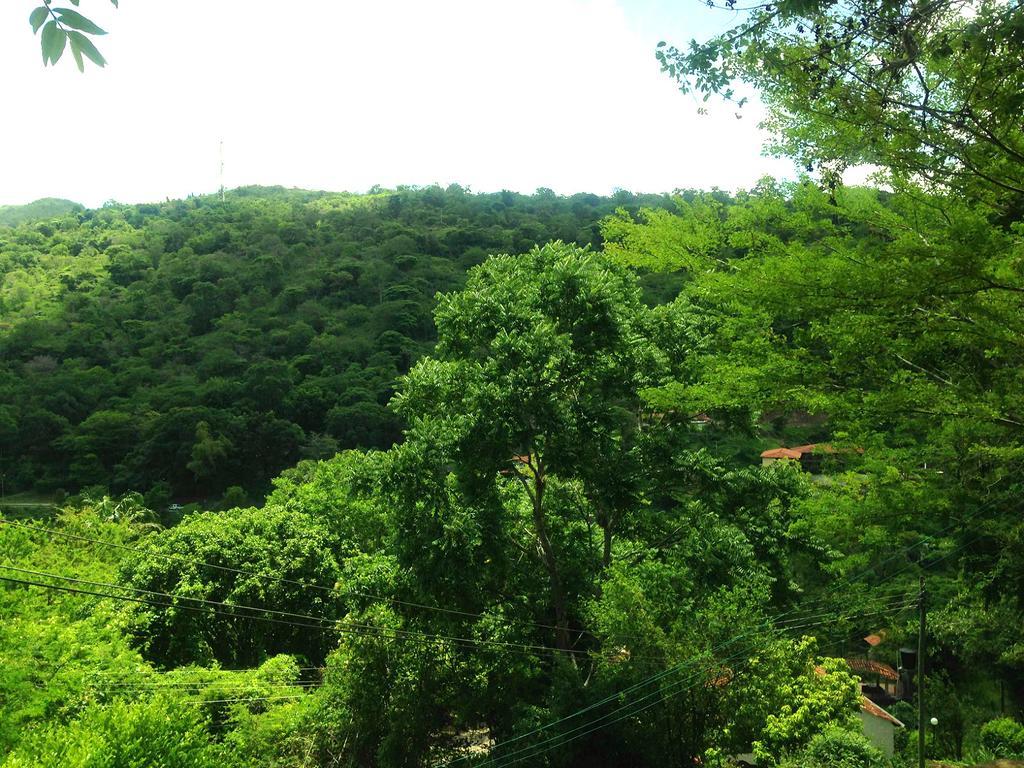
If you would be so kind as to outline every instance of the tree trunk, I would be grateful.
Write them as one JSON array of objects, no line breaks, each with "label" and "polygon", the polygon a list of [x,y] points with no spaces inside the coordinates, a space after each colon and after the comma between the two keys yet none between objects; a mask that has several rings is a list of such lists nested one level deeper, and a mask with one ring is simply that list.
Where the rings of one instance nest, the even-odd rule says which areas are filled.
[{"label": "tree trunk", "polygon": [[611,564],[611,560],[613,533],[613,525],[610,517],[606,520],[606,524],[603,528],[603,544],[602,571],[607,570]]},{"label": "tree trunk", "polygon": [[545,482],[541,468],[538,466],[534,471],[533,518],[536,532],[540,546],[544,563],[548,573],[551,592],[552,605],[555,616],[556,638],[556,648],[565,651],[569,651],[568,608],[556,558],[548,536],[543,506],[543,498]]}]

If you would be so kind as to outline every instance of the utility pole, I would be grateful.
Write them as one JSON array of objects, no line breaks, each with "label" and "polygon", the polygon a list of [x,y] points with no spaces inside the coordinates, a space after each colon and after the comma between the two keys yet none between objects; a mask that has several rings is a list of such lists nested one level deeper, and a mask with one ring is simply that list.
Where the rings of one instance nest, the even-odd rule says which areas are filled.
[{"label": "utility pole", "polygon": [[925,678],[924,667],[926,616],[926,595],[924,577],[923,573],[919,578],[919,626],[917,656],[917,679],[918,713],[919,768],[925,768],[925,733],[926,729],[925,708]]}]

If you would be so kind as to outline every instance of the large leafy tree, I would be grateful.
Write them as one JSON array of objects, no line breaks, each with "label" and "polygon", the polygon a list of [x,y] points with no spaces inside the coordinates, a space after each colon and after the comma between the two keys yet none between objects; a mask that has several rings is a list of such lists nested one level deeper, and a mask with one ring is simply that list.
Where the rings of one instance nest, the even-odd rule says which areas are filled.
[{"label": "large leafy tree", "polygon": [[[875,563],[875,576],[893,588],[917,573],[905,556],[893,557],[894,540],[910,546],[909,555],[934,574],[932,586],[948,605],[935,615],[933,626],[949,651],[982,664],[995,663],[1020,696],[1019,648],[1015,640],[993,631],[982,642],[979,625],[1019,622],[1020,528],[1022,429],[1020,318],[1019,234],[991,221],[985,210],[951,198],[926,194],[885,196],[869,190],[837,189],[830,195],[809,184],[763,186],[728,207],[707,200],[682,205],[675,216],[653,211],[637,222],[624,215],[608,222],[609,251],[619,260],[649,268],[685,270],[689,278],[679,298],[662,312],[702,322],[683,325],[700,340],[684,354],[677,381],[644,392],[661,409],[754,411],[762,431],[782,437],[800,421],[811,425],[806,437],[834,442],[833,471],[848,470],[843,482],[822,485],[797,505],[794,528],[818,543],[828,570],[815,563],[797,579],[815,585]],[[856,602],[864,584],[831,584]]]},{"label": "large leafy tree", "polygon": [[127,604],[127,633],[151,660],[166,665],[216,661],[231,665],[252,665],[279,651],[296,653],[319,664],[338,639],[331,623],[341,612],[341,597],[331,590],[340,572],[332,548],[337,543],[329,531],[305,514],[272,507],[193,515],[174,528],[146,538],[144,545],[121,565],[120,582],[145,600]]},{"label": "large leafy tree", "polygon": [[[657,56],[683,89],[738,100],[738,82],[754,86],[768,108],[774,150],[819,171],[831,196],[804,189],[757,196],[739,211],[700,219],[718,239],[697,228],[693,211],[683,211],[684,223],[653,213],[619,256],[634,262],[654,252],[653,265],[662,267],[695,240],[708,246],[689,298],[723,308],[746,320],[721,324],[735,342],[706,356],[701,371],[712,381],[732,381],[732,389],[712,383],[703,390],[748,398],[782,412],[814,411],[831,432],[865,449],[863,463],[845,484],[822,490],[804,509],[805,519],[842,562],[893,564],[887,552],[894,537],[913,542],[922,530],[931,536],[919,564],[953,578],[937,579],[935,590],[946,605],[934,616],[936,632],[948,657],[996,665],[1018,698],[1023,697],[1019,644],[1001,632],[979,629],[1020,623],[1019,555],[1022,427],[1020,321],[1024,280],[1019,257],[1024,137],[1020,121],[1024,9],[1016,2],[826,2],[787,0],[741,8],[730,0],[722,6],[739,13],[732,30],[684,49],[662,43]],[[861,163],[877,164],[896,193],[892,197],[839,189],[843,169]]]},{"label": "large leafy tree", "polygon": [[981,196],[1001,206],[1016,209],[1024,191],[1024,135],[1019,120],[1024,90],[1024,12],[1019,3],[996,0],[851,0],[836,3],[817,0],[784,0],[743,6],[728,0],[720,7],[736,13],[737,24],[716,37],[681,48],[662,43],[657,54],[665,69],[686,89],[738,100],[737,80],[753,86],[770,111],[768,124],[775,134],[774,149],[818,170],[834,183],[845,167],[861,163],[877,164],[889,170],[894,181],[923,183]]},{"label": "large leafy tree", "polygon": [[[644,333],[645,310],[635,281],[601,255],[556,242],[520,256],[497,256],[474,270],[464,291],[441,297],[437,313],[438,345],[434,356],[417,364],[405,379],[394,406],[409,423],[408,447],[398,450],[398,477],[416,476],[415,462],[406,465],[406,457],[445,462],[437,466],[445,474],[451,461],[464,488],[463,503],[485,509],[496,505],[523,517],[524,528],[514,534],[514,543],[544,568],[558,647],[569,649],[573,593],[594,588],[592,574],[574,586],[568,560],[577,522],[600,532],[595,556],[599,569],[611,563],[614,535],[630,524],[625,516],[637,506],[636,443],[640,389],[658,381],[659,355]],[[434,517],[438,508],[422,509],[423,513]]]}]

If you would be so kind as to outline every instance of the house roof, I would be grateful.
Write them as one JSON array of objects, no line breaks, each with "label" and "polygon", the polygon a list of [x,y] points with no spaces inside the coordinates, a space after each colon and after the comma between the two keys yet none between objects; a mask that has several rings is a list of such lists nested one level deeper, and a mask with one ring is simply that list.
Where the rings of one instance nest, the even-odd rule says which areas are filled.
[{"label": "house roof", "polygon": [[[842,449],[838,450],[828,443],[812,443],[789,448],[781,447],[767,450],[761,453],[761,458],[777,458],[800,459],[804,454],[811,453],[820,453],[835,454],[841,452],[849,452],[849,449]],[[863,448],[855,448],[851,451],[858,453],[863,453]]]},{"label": "house roof", "polygon": [[873,660],[854,658],[846,660],[851,669],[856,673],[876,675],[888,680],[897,681],[899,678],[897,671],[887,664]]},{"label": "house roof", "polygon": [[868,714],[881,719],[894,725],[901,728],[906,726],[884,709],[870,700],[862,694],[860,703],[860,707],[862,711]]},{"label": "house roof", "polygon": [[800,459],[804,454],[816,452],[835,453],[835,449],[829,444],[815,444],[807,444],[790,448],[781,447],[767,450],[761,453],[761,458],[777,458]]},{"label": "house roof", "polygon": [[785,459],[792,459],[799,460],[803,453],[792,449],[781,447],[779,448],[771,449],[764,451],[760,454],[762,458]]}]

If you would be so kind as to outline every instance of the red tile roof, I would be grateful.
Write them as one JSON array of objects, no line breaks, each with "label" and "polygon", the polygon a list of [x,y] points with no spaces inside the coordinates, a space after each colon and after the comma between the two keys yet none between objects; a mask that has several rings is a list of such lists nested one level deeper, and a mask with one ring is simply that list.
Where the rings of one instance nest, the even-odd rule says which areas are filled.
[{"label": "red tile roof", "polygon": [[852,659],[847,659],[847,663],[854,672],[860,674],[872,674],[896,682],[899,678],[897,671],[887,664],[871,660],[854,658]]},{"label": "red tile roof", "polygon": [[903,723],[894,717],[884,709],[866,697],[862,695],[860,705],[862,711],[866,713],[884,720],[892,724],[897,727],[905,727]]},{"label": "red tile roof", "polygon": [[761,452],[761,458],[784,459],[791,459],[798,460],[802,456],[802,452],[792,449],[780,447],[780,448],[771,449]]},{"label": "red tile roof", "polygon": [[[831,445],[826,443],[814,443],[789,448],[781,447],[767,450],[761,453],[761,458],[779,458],[800,459],[805,453],[821,453],[834,454],[840,452]],[[863,448],[855,448],[853,449],[840,449],[844,452],[852,451],[858,453],[863,453]]]}]

